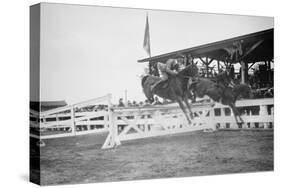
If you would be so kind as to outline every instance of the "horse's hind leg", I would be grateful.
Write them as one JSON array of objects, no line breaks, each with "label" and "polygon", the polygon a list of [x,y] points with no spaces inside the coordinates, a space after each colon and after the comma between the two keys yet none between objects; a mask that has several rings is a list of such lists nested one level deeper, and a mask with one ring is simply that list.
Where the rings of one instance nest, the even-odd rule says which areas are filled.
[{"label": "horse's hind leg", "polygon": [[192,123],[187,114],[187,112],[184,105],[183,105],[182,101],[178,98],[177,97],[177,101],[180,107],[184,113],[185,116],[189,124],[191,124]]},{"label": "horse's hind leg", "polygon": [[189,111],[191,119],[195,118],[193,117],[193,113],[189,103],[188,101],[188,97],[186,94],[183,98],[186,105]]},{"label": "horse's hind leg", "polygon": [[[240,115],[239,111],[237,109],[234,104],[231,104],[230,106],[234,114],[234,115],[237,125],[244,124],[244,122]],[[241,122],[239,124],[238,118],[237,120],[237,116],[238,116]]]}]

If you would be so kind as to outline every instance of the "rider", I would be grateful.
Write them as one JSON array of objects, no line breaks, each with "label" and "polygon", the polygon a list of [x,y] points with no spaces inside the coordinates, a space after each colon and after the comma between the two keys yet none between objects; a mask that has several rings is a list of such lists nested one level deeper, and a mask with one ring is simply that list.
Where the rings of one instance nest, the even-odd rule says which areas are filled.
[{"label": "rider", "polygon": [[216,80],[219,86],[224,87],[222,88],[229,87],[233,88],[234,86],[234,84],[231,77],[231,72],[230,74],[231,69],[230,67],[226,67],[226,70],[222,72],[217,75]]},{"label": "rider", "polygon": [[187,59],[185,65],[186,63],[186,67],[187,66],[191,64],[195,64],[193,62],[193,58],[191,54],[188,54]]},{"label": "rider", "polygon": [[161,79],[155,83],[151,86],[151,90],[153,90],[157,84],[158,85],[161,82],[168,80],[168,76],[171,75],[175,76],[176,74],[177,76],[177,70],[176,72],[177,67],[181,66],[183,64],[184,60],[184,55],[180,54],[177,54],[175,59],[169,59],[164,63],[158,62],[157,64],[157,68],[159,72],[160,76]]}]

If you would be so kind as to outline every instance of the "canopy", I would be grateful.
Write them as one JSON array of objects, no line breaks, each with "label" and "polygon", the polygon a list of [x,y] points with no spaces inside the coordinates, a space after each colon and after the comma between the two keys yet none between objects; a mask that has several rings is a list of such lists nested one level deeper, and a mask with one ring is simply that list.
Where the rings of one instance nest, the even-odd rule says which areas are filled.
[{"label": "canopy", "polygon": [[240,62],[242,61],[247,63],[251,63],[263,61],[273,61],[273,41],[274,29],[269,29],[267,30],[261,31],[220,41],[212,43],[206,44],[172,52],[143,59],[137,61],[141,63],[146,62],[154,63],[152,62],[163,62],[170,58],[175,58],[178,53],[182,54],[186,56],[190,54],[194,58],[202,58],[206,57],[214,60],[223,61],[227,61],[233,63]]}]

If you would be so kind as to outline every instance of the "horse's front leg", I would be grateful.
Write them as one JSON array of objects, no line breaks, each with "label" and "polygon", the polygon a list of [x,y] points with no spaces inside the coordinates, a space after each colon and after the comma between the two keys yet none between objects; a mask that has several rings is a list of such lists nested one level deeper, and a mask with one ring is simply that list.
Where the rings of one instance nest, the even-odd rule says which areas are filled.
[{"label": "horse's front leg", "polygon": [[180,107],[184,113],[185,116],[189,124],[191,124],[192,123],[187,114],[187,112],[184,105],[183,104],[180,98],[177,98],[176,100],[178,103]]},{"label": "horse's front leg", "polygon": [[189,103],[188,100],[188,95],[185,95],[183,98],[184,101],[189,111],[191,119],[194,119],[193,113]]}]

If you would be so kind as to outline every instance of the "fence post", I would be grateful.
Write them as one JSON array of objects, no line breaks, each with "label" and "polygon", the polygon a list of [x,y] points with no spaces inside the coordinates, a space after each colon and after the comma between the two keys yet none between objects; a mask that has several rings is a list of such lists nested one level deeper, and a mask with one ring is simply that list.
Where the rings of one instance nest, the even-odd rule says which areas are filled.
[{"label": "fence post", "polygon": [[[254,128],[255,128],[255,123],[253,122],[248,123],[250,124],[249,129]],[[251,118],[252,114],[252,109],[251,111],[250,109],[249,114],[250,119],[253,119]]]},{"label": "fence post", "polygon": [[77,135],[76,134],[75,118],[75,108],[74,110],[75,106],[73,105],[72,105],[70,110],[71,110],[70,114],[71,112],[71,121],[72,119],[71,124],[72,124],[71,127],[73,136]]},{"label": "fence post", "polygon": [[108,95],[108,113],[109,129],[108,128],[109,132],[108,135],[102,147],[102,149],[106,149],[115,147],[116,146],[121,145],[120,138],[119,140],[118,134],[118,130],[117,117],[114,112],[112,106],[112,104],[110,100],[111,99],[111,95]]},{"label": "fence post", "polygon": [[[267,105],[260,105],[260,109],[259,116],[268,116]],[[269,124],[268,122],[262,122],[263,128],[266,129],[268,128]]]},{"label": "fence post", "polygon": [[[221,111],[220,118],[222,118],[222,119],[226,117],[225,109],[222,107],[220,107],[220,113]],[[226,122],[222,121],[224,122],[220,123],[221,126],[220,126],[222,129],[226,129],[227,128],[226,124],[227,126]]]},{"label": "fence post", "polygon": [[211,128],[214,132],[216,129],[217,121],[216,123],[215,118],[214,108],[213,107],[209,107],[210,111],[209,112],[209,117],[211,125]]}]

